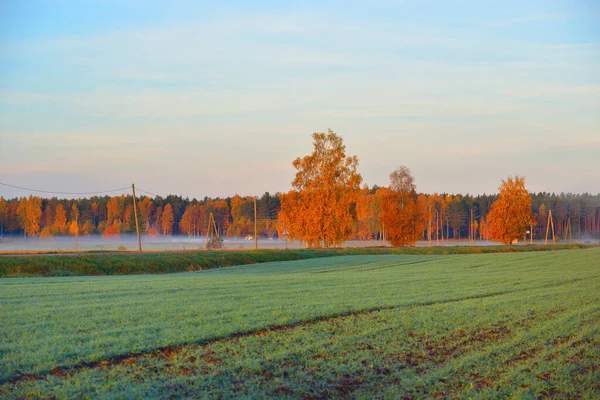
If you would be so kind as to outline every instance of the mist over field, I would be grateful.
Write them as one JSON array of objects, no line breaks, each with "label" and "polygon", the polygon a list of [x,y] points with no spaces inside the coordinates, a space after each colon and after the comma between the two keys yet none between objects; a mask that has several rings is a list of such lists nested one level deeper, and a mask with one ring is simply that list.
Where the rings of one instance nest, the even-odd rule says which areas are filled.
[{"label": "mist over field", "polygon": [[[59,236],[46,238],[11,236],[5,236],[0,241],[0,253],[21,252],[68,252],[75,251],[75,238],[71,236]],[[152,236],[142,235],[142,247],[144,251],[166,251],[171,250],[178,251],[201,250],[206,249],[206,236],[190,237],[186,235],[160,236]],[[117,238],[104,238],[100,235],[82,236],[78,238],[77,251],[138,251],[137,235],[124,234]],[[490,240],[484,240],[471,241],[467,239],[452,239],[438,242],[423,240],[415,242],[415,247],[442,246],[494,246],[501,244]],[[293,241],[280,239],[258,238],[258,249],[299,249],[306,248],[304,244],[297,240]],[[253,249],[255,245],[254,239],[244,238],[223,238],[223,249],[229,250],[244,249]],[[371,240],[349,240],[343,244],[342,248],[379,246],[390,247],[389,241]],[[599,240],[590,235],[580,239],[574,239],[572,243],[583,244],[600,244]],[[534,240],[533,244],[539,245],[544,244],[544,240]],[[520,241],[517,245],[523,245]]]},{"label": "mist over field", "polygon": [[[46,238],[10,236],[5,236],[0,242],[0,252],[5,251],[75,251],[75,236],[58,236]],[[190,237],[186,235],[160,236],[154,236],[142,235],[142,245],[144,250],[185,250],[206,249],[206,237],[202,236],[196,237]],[[122,234],[118,237],[105,238],[100,235],[79,236],[77,245],[79,250],[97,251],[114,250],[138,250],[137,235]],[[225,238],[224,242],[225,248],[254,248],[254,241],[243,238]],[[285,248],[285,240],[258,239],[260,248]],[[289,243],[290,248],[293,243]]]}]

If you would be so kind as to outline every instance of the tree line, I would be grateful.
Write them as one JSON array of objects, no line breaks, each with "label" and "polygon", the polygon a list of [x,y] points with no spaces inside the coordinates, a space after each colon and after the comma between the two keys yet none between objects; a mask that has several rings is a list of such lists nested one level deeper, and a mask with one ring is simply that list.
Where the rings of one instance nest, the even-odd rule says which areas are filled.
[{"label": "tree line", "polygon": [[[87,235],[100,234],[106,236],[115,236],[136,232],[132,195],[124,195],[117,196],[96,196],[88,198],[75,199],[43,198],[31,195],[27,197],[8,199],[0,197],[0,234],[48,237],[63,235]],[[152,198],[145,196],[137,197],[138,218],[141,231],[151,236],[181,234],[192,237],[206,235],[210,212],[214,216],[217,229],[220,235],[238,237],[254,233],[254,198],[250,196],[242,197],[238,195],[228,198],[217,198],[191,199],[173,195],[164,197],[158,196]],[[266,193],[257,199],[257,224],[263,236],[270,237],[276,236],[276,223],[279,210],[279,196]]]},{"label": "tree line", "polygon": [[[502,194],[480,195],[437,193],[430,194],[418,193],[409,168],[402,166],[390,174],[390,186],[366,186],[357,170],[359,159],[355,156],[348,157],[341,137],[331,131],[313,134],[314,152],[292,162],[297,171],[289,193],[265,193],[256,199],[256,217],[254,213],[254,197],[237,195],[225,198],[190,199],[175,195],[137,198],[138,218],[141,231],[150,236],[181,234],[193,237],[207,235],[209,214],[213,214],[218,232],[221,236],[242,237],[254,234],[255,218],[259,237],[300,239],[309,247],[336,246],[349,239],[370,240],[389,240],[394,245],[411,245],[417,240],[477,239],[486,240],[498,237],[499,220],[507,226],[508,216],[516,213],[508,209],[501,211]],[[18,235],[48,237],[60,235],[87,235],[100,234],[106,237],[135,232],[132,195],[104,196],[76,199],[43,198],[31,195],[27,197],[7,199],[0,197],[0,235]],[[521,191],[523,220],[514,219],[510,224],[519,227],[518,235],[522,235],[523,227],[532,228],[534,239],[544,238],[550,212],[553,217],[556,235],[562,237],[569,233],[574,237],[597,237],[600,232],[600,194],[545,193],[528,193],[520,177],[502,182],[504,189],[513,194]],[[498,210],[492,212],[495,203]]]},{"label": "tree line", "polygon": [[[35,196],[7,199],[0,197],[0,235],[19,235],[48,237],[62,235],[81,235],[103,234],[109,236],[135,232],[131,194],[112,197],[107,196],[76,199],[41,198]],[[140,230],[150,235],[177,235],[202,236],[206,234],[209,213],[213,212],[219,234],[223,236],[242,237],[254,234],[254,221],[253,196],[236,196],[229,198],[188,199],[173,195],[163,198],[159,196],[152,198],[143,196],[138,198]],[[420,192],[416,197],[422,213],[421,218],[414,224],[419,240],[474,239],[487,240],[491,238],[486,218],[497,195],[424,194]],[[600,195],[563,193],[559,194],[541,192],[530,194],[535,221],[534,226],[534,238],[543,238],[547,229],[548,213],[552,212],[557,236],[562,237],[567,233],[570,220],[573,237],[596,237],[600,232]],[[387,189],[376,186],[370,187],[363,186],[348,208],[349,238],[360,240],[382,240],[387,230],[382,217],[382,204]],[[290,195],[278,193],[273,195],[266,193],[257,199],[258,228],[259,236],[267,238],[277,238],[290,231],[280,215],[280,199]]]},{"label": "tree line", "polygon": [[[498,195],[467,196],[444,194],[418,194],[409,167],[402,166],[391,172],[389,186],[369,188],[361,185],[363,177],[357,172],[358,160],[357,156],[348,156],[341,137],[331,130],[326,133],[313,133],[313,153],[293,161],[293,165],[297,171],[290,192],[281,195],[280,224],[287,228],[291,236],[305,242],[307,247],[336,246],[350,238],[389,240],[393,246],[413,245],[419,239],[437,240],[466,238],[492,239],[508,244],[526,236],[539,238],[549,223],[556,221],[556,234],[560,235],[569,231],[570,235],[598,235],[600,224],[600,195],[556,195],[544,193],[531,196],[525,187],[525,178],[516,176],[502,181]],[[554,209],[554,219],[548,218],[552,209]]]}]

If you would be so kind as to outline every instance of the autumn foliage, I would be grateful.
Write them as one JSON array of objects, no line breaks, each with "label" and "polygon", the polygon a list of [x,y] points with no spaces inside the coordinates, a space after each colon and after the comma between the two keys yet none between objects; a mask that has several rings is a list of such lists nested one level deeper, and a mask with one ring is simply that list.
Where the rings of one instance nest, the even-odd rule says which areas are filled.
[{"label": "autumn foliage", "polygon": [[531,223],[532,208],[531,203],[531,198],[525,186],[525,181],[524,177],[515,176],[514,180],[511,176],[505,181],[503,180],[499,190],[499,199],[492,204],[491,210],[487,217],[487,221],[488,229],[493,240],[499,241],[505,244],[510,244],[514,241],[525,236],[527,229]]},{"label": "autumn foliage", "polygon": [[[149,236],[186,234],[192,237],[206,236],[209,216],[212,212],[219,236],[247,238],[256,234],[259,238],[297,240],[309,247],[338,246],[347,240],[380,241],[382,245],[390,242],[395,246],[411,246],[418,240],[428,240],[430,246],[449,239],[496,240],[507,244],[524,237],[527,229],[531,227],[533,239],[543,238],[550,221],[555,226],[557,238],[571,237],[592,238],[600,233],[600,195],[575,194],[527,193],[522,176],[502,182],[500,194],[475,196],[443,193],[418,193],[409,169],[402,167],[391,173],[389,187],[360,185],[363,178],[357,173],[358,160],[356,156],[348,157],[341,137],[331,131],[312,134],[314,150],[311,154],[293,161],[296,172],[291,191],[272,195],[267,192],[261,197],[236,195],[225,198],[190,199],[175,195],[150,197],[142,196],[137,201],[140,234]],[[94,196],[88,199],[63,199],[32,196],[9,199],[0,198],[0,236],[15,235],[50,237],[57,235],[88,235],[101,234],[107,238],[136,233],[132,195],[121,194],[117,196]]]},{"label": "autumn foliage", "polygon": [[294,190],[281,196],[281,210],[280,215],[291,237],[303,240],[307,247],[328,247],[341,245],[350,236],[353,219],[351,208],[360,190],[360,185],[362,178],[356,171],[358,160],[356,156],[347,157],[342,138],[329,129],[328,133],[313,133],[313,151],[310,155],[294,160],[293,165],[297,171],[295,178],[292,183]]},{"label": "autumn foliage", "polygon": [[382,190],[382,219],[387,233],[387,237],[393,246],[401,246],[414,245],[417,240],[422,237],[423,223],[423,217],[422,212],[424,207],[417,200],[416,187],[410,171],[405,165],[390,174],[390,187]]},{"label": "autumn foliage", "polygon": [[174,217],[173,210],[171,204],[167,204],[164,208],[162,216],[162,222],[161,226],[164,234],[166,235],[170,235],[171,234],[173,229]]}]

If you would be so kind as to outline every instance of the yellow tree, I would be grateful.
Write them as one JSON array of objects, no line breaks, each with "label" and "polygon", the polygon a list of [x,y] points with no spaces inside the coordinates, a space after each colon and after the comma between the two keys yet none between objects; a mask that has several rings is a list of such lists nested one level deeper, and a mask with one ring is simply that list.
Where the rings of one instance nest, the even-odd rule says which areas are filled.
[{"label": "yellow tree", "polygon": [[369,225],[369,221],[373,216],[369,211],[369,201],[371,196],[369,193],[368,187],[365,185],[361,190],[360,194],[356,197],[356,237],[361,240],[365,240],[370,239]]},{"label": "yellow tree", "polygon": [[305,236],[306,214],[307,216],[306,209],[307,202],[301,200],[302,194],[293,190],[287,193],[279,193],[281,208],[278,217],[278,233],[280,237],[287,235],[290,240],[299,239],[302,241]]},{"label": "yellow tree", "polygon": [[179,225],[179,233],[187,233],[189,237],[194,237],[198,236],[200,231],[202,227],[200,224],[200,206],[197,204],[189,204],[186,208],[181,218]]},{"label": "yellow tree", "polygon": [[56,207],[54,219],[54,226],[61,234],[66,233],[67,228],[67,224],[66,211],[63,206],[62,203],[58,203]]},{"label": "yellow tree", "polygon": [[111,225],[115,222],[121,222],[121,212],[120,201],[119,197],[111,197],[107,203],[107,225]]},{"label": "yellow tree", "polygon": [[169,235],[172,233],[174,220],[174,215],[172,207],[170,203],[165,205],[162,215],[161,227],[164,235]]},{"label": "yellow tree", "polygon": [[341,245],[349,236],[351,232],[352,215],[350,209],[360,188],[362,177],[356,172],[358,161],[357,156],[347,157],[342,138],[331,130],[326,133],[316,133],[312,134],[314,151],[309,155],[294,160],[293,165],[297,171],[295,178],[292,183],[294,189],[289,195],[283,197],[282,207],[283,213],[289,224],[288,230],[291,236],[305,240],[307,247],[327,247]]},{"label": "yellow tree", "polygon": [[[418,194],[416,202],[416,208],[415,210],[418,214],[415,219],[416,227],[416,233],[418,233],[416,240],[425,239],[426,223],[428,217],[431,218],[431,210],[428,210],[429,206],[429,201],[427,196],[423,194]],[[428,233],[428,237],[432,234]]]},{"label": "yellow tree", "polygon": [[361,240],[371,240],[376,239],[381,228],[380,223],[381,208],[380,207],[380,198],[375,193],[371,193],[368,186],[364,185],[355,200],[355,210],[356,218],[354,232],[355,237]]},{"label": "yellow tree", "polygon": [[38,234],[40,231],[40,221],[42,214],[42,199],[38,197],[30,195],[28,199],[21,198],[19,202],[18,215],[21,226],[23,228],[25,236],[29,235],[32,236]]},{"label": "yellow tree", "polygon": [[27,236],[27,232],[25,228],[26,224],[27,212],[27,198],[23,197],[19,199],[17,211],[17,216],[18,226],[22,228],[25,237]]},{"label": "yellow tree", "polygon": [[232,220],[228,227],[227,234],[233,237],[242,237],[252,231],[250,219],[244,215],[244,208],[247,203],[253,202],[253,198],[249,198],[243,199],[240,195],[236,194],[231,200],[230,206],[232,211],[230,211]]},{"label": "yellow tree", "polygon": [[499,189],[499,198],[492,205],[491,210],[487,217],[488,228],[492,238],[505,244],[512,244],[513,241],[525,236],[527,230],[530,225],[532,212],[531,199],[529,193],[525,187],[525,178],[517,176],[515,178],[509,177],[503,181]]},{"label": "yellow tree", "polygon": [[382,201],[382,219],[385,226],[386,236],[393,246],[401,246],[414,245],[415,241],[421,236],[423,228],[423,211],[419,209],[422,205],[423,201],[417,203],[416,187],[409,168],[405,166],[402,166],[390,174],[390,187],[383,192]]},{"label": "yellow tree", "polygon": [[153,211],[153,203],[151,199],[147,197],[143,197],[138,203],[139,210],[140,226],[142,226],[145,231],[149,231],[151,224],[151,215]]},{"label": "yellow tree", "polygon": [[479,227],[481,238],[484,240],[489,240],[491,239],[491,235],[489,231],[489,227],[485,218],[481,218],[481,223]]},{"label": "yellow tree", "polygon": [[77,203],[73,203],[70,212],[71,222],[69,225],[69,234],[71,235],[75,235],[79,234],[79,210],[76,204]]}]

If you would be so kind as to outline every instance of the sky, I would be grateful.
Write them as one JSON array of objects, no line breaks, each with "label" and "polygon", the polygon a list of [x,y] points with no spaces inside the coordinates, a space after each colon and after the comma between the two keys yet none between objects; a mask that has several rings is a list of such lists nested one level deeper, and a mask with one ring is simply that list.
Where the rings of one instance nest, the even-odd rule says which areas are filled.
[{"label": "sky", "polygon": [[[343,137],[348,155],[358,155],[360,173],[368,185],[388,186],[390,173],[402,164],[411,168],[419,193],[496,193],[502,179],[513,175],[525,176],[529,191],[600,193],[600,3],[594,0],[544,1],[336,1],[60,1],[3,0],[0,4],[0,182],[43,190],[69,192],[94,192],[135,185],[155,195],[177,194],[186,197],[249,195],[290,190],[295,171],[291,162],[312,152],[312,133],[333,130]],[[0,186],[0,197],[26,196],[31,192]]]}]

